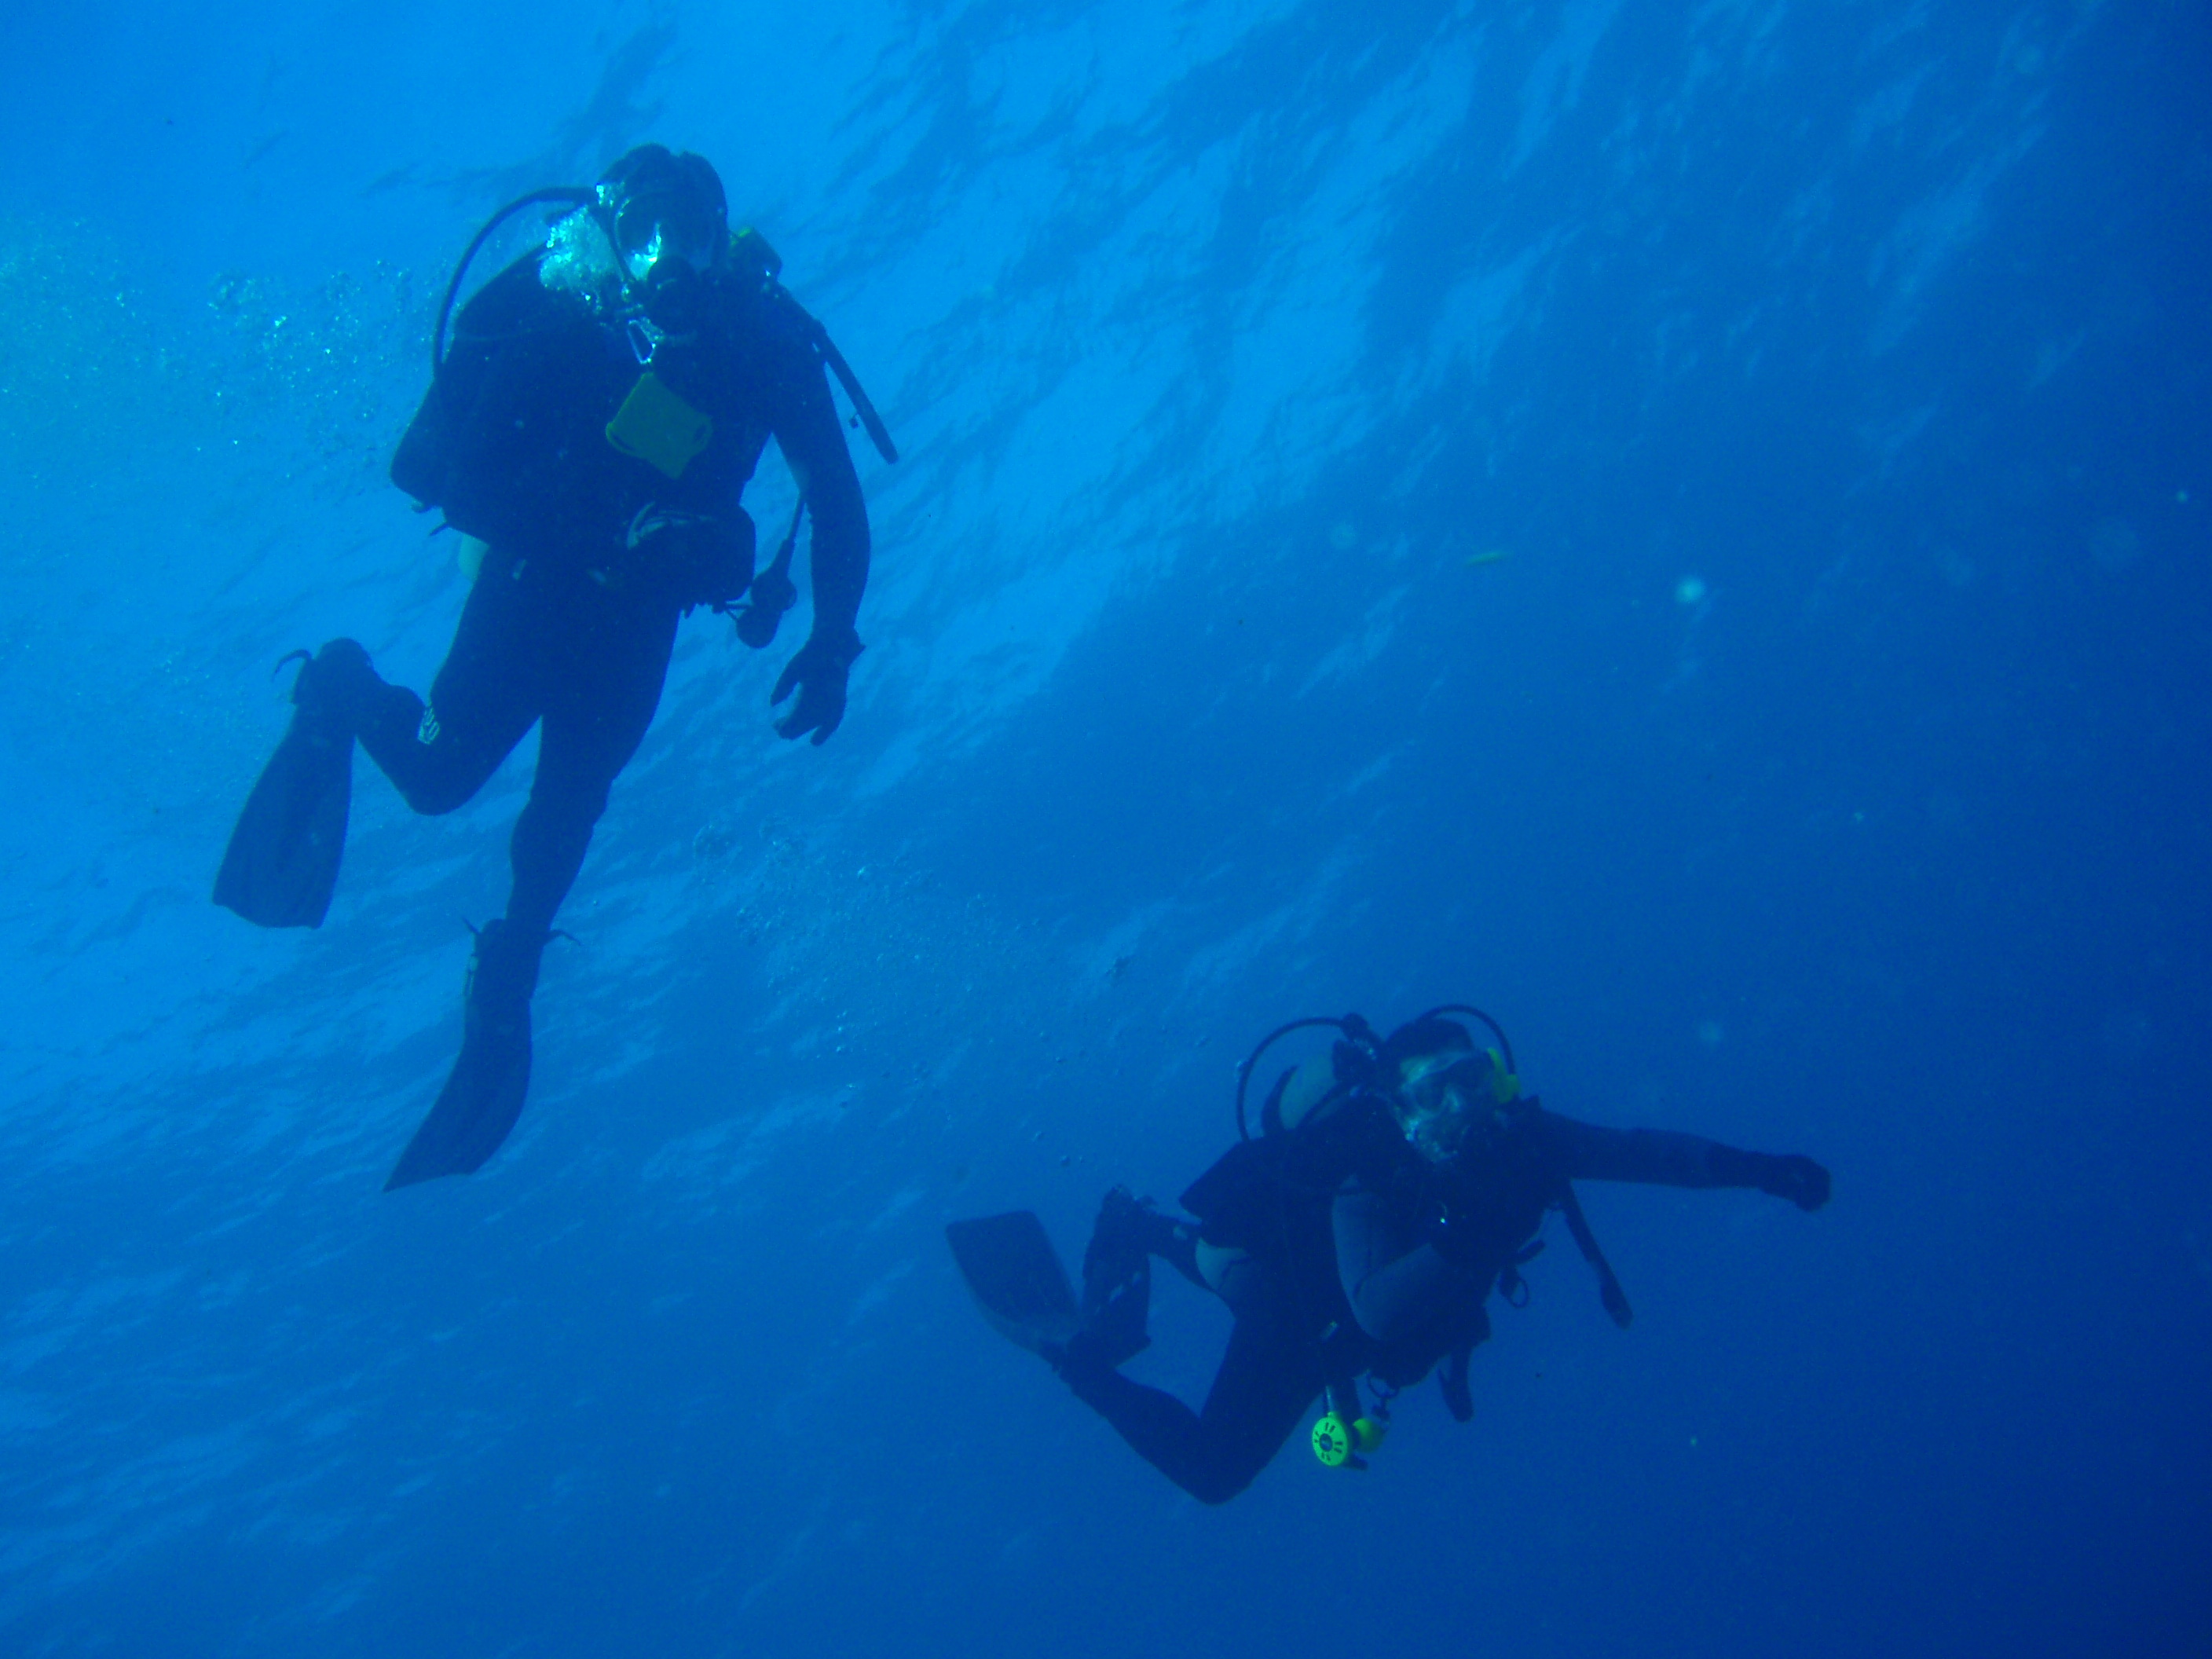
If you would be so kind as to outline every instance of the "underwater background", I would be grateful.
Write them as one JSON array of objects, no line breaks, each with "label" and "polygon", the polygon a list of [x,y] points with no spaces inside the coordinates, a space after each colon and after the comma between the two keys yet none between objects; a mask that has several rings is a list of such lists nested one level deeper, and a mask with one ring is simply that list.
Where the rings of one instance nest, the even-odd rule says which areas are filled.
[{"label": "underwater background", "polygon": [[[2212,13],[2198,3],[1254,3],[113,5],[94,0],[0,19],[0,1650],[11,1655],[2182,1654],[2212,1645]],[[543,975],[532,1105],[480,1176],[379,1192],[453,1056],[471,922],[495,913],[534,743],[450,818],[415,818],[364,759],[338,899],[319,932],[260,933],[207,900],[228,824],[289,715],[282,653],[349,633],[418,689],[440,662],[465,590],[451,549],[385,480],[453,259],[492,208],[652,138],[707,153],[876,398],[905,455],[887,467],[853,431],[877,547],[848,720],[822,750],[773,736],[766,691],[800,634],[755,657],[703,612],[686,623],[657,724],[616,793]],[[1472,1425],[1414,1389],[1370,1472],[1325,1472],[1296,1438],[1245,1497],[1218,1510],[1187,1500],[974,1310],[941,1240],[948,1218],[1034,1206],[1072,1261],[1109,1183],[1171,1200],[1230,1140],[1235,1062],[1279,1021],[1357,1008],[1381,1024],[1459,999],[1497,1014],[1549,1106],[1822,1158],[1836,1198],[1813,1218],[1757,1195],[1585,1185],[1583,1200],[1639,1315],[1618,1333],[1562,1234],[1474,1364]],[[1164,1274],[1140,1376],[1199,1398],[1226,1317]],[[748,502],[771,537],[793,494],[772,454]]]}]

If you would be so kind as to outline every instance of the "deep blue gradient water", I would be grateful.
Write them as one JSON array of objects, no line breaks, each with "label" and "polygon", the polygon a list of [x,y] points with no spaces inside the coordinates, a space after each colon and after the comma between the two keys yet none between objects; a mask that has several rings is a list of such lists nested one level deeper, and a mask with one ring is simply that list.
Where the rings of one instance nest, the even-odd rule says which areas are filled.
[{"label": "deep blue gradient water", "polygon": [[[2179,1654],[2212,1644],[2212,18],[2200,4],[1073,3],[386,4],[11,9],[0,25],[0,1652],[30,1655]],[[416,820],[364,761],[340,896],[319,933],[260,934],[206,899],[224,834],[287,715],[280,654],[347,632],[418,688],[441,659],[465,586],[382,471],[423,385],[434,301],[476,223],[520,189],[582,179],[648,137],[708,153],[876,396],[907,455],[888,468],[853,434],[877,533],[850,715],[823,750],[778,741],[764,700],[780,665],[691,619],[653,732],[617,791],[538,992],[536,1090],[518,1134],[478,1177],[378,1192],[457,1045],[468,921],[495,913],[533,744],[451,818]],[[1814,1218],[1755,1195],[1588,1187],[1586,1206],[1639,1311],[1620,1334],[1561,1237],[1475,1364],[1472,1425],[1415,1390],[1369,1474],[1326,1473],[1297,1443],[1225,1510],[1187,1501],[971,1309],[941,1243],[949,1218],[1033,1206],[1072,1256],[1110,1182],[1170,1198],[1226,1144],[1233,1064],[1279,1020],[1357,1007],[1381,1024],[1458,998],[1498,1014],[1549,1105],[1822,1158],[1837,1196]],[[1197,1397],[1225,1320],[1174,1283],[1134,1373]],[[772,456],[750,504],[776,525],[792,489]]]}]

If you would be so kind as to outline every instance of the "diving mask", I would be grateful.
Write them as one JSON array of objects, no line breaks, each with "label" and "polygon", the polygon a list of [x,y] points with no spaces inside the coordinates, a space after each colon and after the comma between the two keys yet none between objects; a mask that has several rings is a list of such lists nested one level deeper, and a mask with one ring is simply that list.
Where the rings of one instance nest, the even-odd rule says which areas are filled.
[{"label": "diving mask", "polygon": [[1504,1072],[1497,1056],[1487,1051],[1449,1050],[1407,1060],[1401,1064],[1399,1086],[1393,1097],[1393,1110],[1407,1140],[1428,1163],[1442,1164],[1468,1149],[1471,1140],[1485,1143],[1510,1115],[1504,1110],[1518,1095],[1518,1080]]},{"label": "diving mask", "polygon": [[728,239],[726,226],[714,204],[668,191],[631,192],[619,185],[602,183],[599,190],[601,209],[606,212],[612,241],[628,278],[641,283],[659,273],[671,274],[678,264],[702,276],[711,270]]}]

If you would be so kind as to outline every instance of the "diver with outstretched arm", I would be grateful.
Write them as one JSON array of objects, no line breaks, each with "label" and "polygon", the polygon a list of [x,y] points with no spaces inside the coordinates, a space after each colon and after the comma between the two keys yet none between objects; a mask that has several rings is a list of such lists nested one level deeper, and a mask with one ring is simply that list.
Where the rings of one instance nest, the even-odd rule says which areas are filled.
[{"label": "diver with outstretched arm", "polygon": [[[1079,1308],[1037,1220],[1027,1212],[952,1224],[947,1235],[969,1285],[996,1328],[1036,1352],[1147,1461],[1201,1502],[1221,1504],[1250,1485],[1318,1398],[1332,1401],[1314,1439],[1324,1462],[1352,1464],[1380,1442],[1389,1397],[1437,1367],[1447,1407],[1462,1422],[1473,1415],[1466,1375],[1470,1354],[1491,1332],[1485,1304],[1494,1289],[1516,1300],[1547,1212],[1561,1210],[1618,1323],[1629,1323],[1630,1308],[1583,1218],[1571,1183],[1579,1178],[1757,1189],[1817,1210],[1829,1197],[1828,1171],[1809,1158],[1745,1152],[1686,1133],[1605,1128],[1557,1115],[1522,1093],[1501,1032],[1499,1050],[1477,1050],[1468,1030],[1439,1009],[1380,1041],[1357,1016],[1338,1023],[1345,1040],[1279,1079],[1263,1109],[1263,1134],[1242,1139],[1182,1197],[1194,1223],[1166,1217],[1117,1188],[1107,1195],[1085,1256]],[[1157,1256],[1225,1301],[1236,1319],[1224,1358],[1201,1410],[1121,1375],[1118,1366],[1145,1346],[1151,1258]],[[1359,1379],[1368,1378],[1379,1402],[1373,1415],[1359,1405]]]},{"label": "diver with outstretched arm", "polygon": [[[1811,1158],[1746,1152],[1686,1133],[1597,1127],[1552,1113],[1531,1099],[1514,1128],[1522,1142],[1501,1168],[1485,1169],[1481,1158],[1442,1157],[1433,1210],[1408,1209],[1388,1194],[1358,1182],[1335,1195],[1330,1224],[1342,1286],[1361,1329],[1381,1341],[1413,1329],[1425,1308],[1463,1288],[1469,1270],[1500,1273],[1510,1256],[1492,1262],[1490,1254],[1519,1248],[1516,1229],[1528,1194],[1565,1190],[1571,1181],[1595,1180],[1695,1188],[1746,1188],[1790,1200],[1809,1212],[1826,1204],[1829,1189],[1828,1172]],[[1577,1204],[1568,1222],[1587,1255],[1595,1251]],[[1618,1285],[1597,1256],[1601,1292],[1611,1309]]]},{"label": "diver with outstretched arm", "polygon": [[[867,512],[827,380],[836,374],[885,459],[896,459],[887,432],[822,326],[779,283],[781,262],[756,232],[731,233],[721,182],[704,158],[648,143],[619,158],[594,188],[541,190],[511,204],[480,231],[455,272],[433,340],[433,381],[392,461],[393,482],[459,533],[471,587],[452,646],[426,700],[378,675],[359,643],[337,639],[306,661],[294,686],[294,720],[243,809],[216,881],[215,900],[262,927],[319,926],[328,908],[343,847],[356,739],[419,813],[442,814],[471,799],[534,723],[542,728],[537,770],[511,839],[512,886],[506,912],[477,932],[465,995],[463,1048],[442,1091],[391,1175],[387,1188],[476,1170],[502,1144],[523,1107],[531,1068],[531,1000],[557,910],[576,878],[614,781],[636,751],[658,707],[679,619],[701,605],[732,617],[745,644],[764,648],[798,594],[788,574],[803,514],[812,516],[813,629],[775,684],[771,703],[798,698],[775,730],[822,744],[842,720],[871,552]],[[772,437],[799,484],[801,507],[770,567],[756,574],[754,528],[740,498]],[[563,207],[543,243],[494,277],[446,325],[471,258],[508,214],[549,201]]]}]

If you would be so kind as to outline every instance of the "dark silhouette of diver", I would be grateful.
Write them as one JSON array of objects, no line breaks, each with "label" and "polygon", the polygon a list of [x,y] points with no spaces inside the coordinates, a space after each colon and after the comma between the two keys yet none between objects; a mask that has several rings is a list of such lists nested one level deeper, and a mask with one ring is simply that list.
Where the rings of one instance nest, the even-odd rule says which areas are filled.
[{"label": "dark silhouette of diver", "polygon": [[[797,593],[788,574],[800,516],[769,568],[756,574],[754,530],[739,499],[770,436],[791,467],[812,521],[812,633],[775,682],[771,702],[799,697],[776,730],[821,744],[842,720],[871,550],[866,512],[824,370],[836,372],[886,459],[896,459],[887,433],[824,331],[777,283],[781,262],[756,232],[730,233],[720,178],[703,158],[647,144],[621,157],[596,187],[543,190],[507,206],[478,233],[453,278],[433,342],[434,379],[391,467],[397,485],[460,533],[473,585],[428,702],[380,678],[357,642],[334,640],[304,664],[295,687],[293,722],[242,811],[215,886],[215,900],[262,926],[319,926],[336,881],[349,811],[352,746],[356,739],[418,812],[446,813],[470,799],[534,723],[542,729],[537,772],[511,841],[512,887],[505,914],[477,933],[466,994],[463,1048],[451,1076],[386,1186],[476,1170],[502,1143],[522,1109],[530,1069],[530,1002],[557,909],[574,881],[614,779],[635,752],[658,706],[679,617],[702,605],[734,616],[740,638],[765,647]],[[497,224],[525,206],[559,204],[546,240],[486,283],[446,329],[466,266]]]},{"label": "dark silhouette of diver", "polygon": [[[1808,1158],[1743,1152],[1686,1133],[1599,1127],[1553,1114],[1520,1091],[1508,1043],[1480,1050],[1454,1012],[1495,1024],[1477,1011],[1452,1006],[1426,1013],[1381,1041],[1359,1018],[1292,1022],[1247,1060],[1237,1086],[1238,1143],[1181,1197],[1194,1222],[1169,1218],[1118,1188],[1108,1194],[1085,1255],[1080,1306],[1036,1218],[1027,1212],[951,1224],[948,1241],[987,1317],[1006,1335],[1037,1352],[1144,1457],[1194,1498],[1219,1504],[1245,1489],[1324,1395],[1331,1407],[1313,1432],[1323,1463],[1354,1465],[1382,1442],[1390,1397],[1437,1368],[1446,1407],[1462,1422],[1473,1416],[1467,1373],[1472,1351],[1491,1334],[1485,1303],[1495,1289],[1517,1306],[1547,1212],[1559,1209],[1597,1275],[1605,1307],[1625,1328],[1630,1306],[1589,1231],[1570,1182],[1581,1179],[1757,1188],[1814,1211],[1829,1198],[1829,1172]],[[1226,1351],[1201,1412],[1120,1374],[1119,1365],[1145,1346],[1152,1256],[1223,1298],[1235,1316]],[[1340,1028],[1333,1050],[1281,1075],[1264,1105],[1261,1135],[1243,1136],[1245,1085],[1261,1053],[1285,1032],[1316,1024]],[[1368,1379],[1376,1406],[1361,1406],[1360,1379]]]}]

